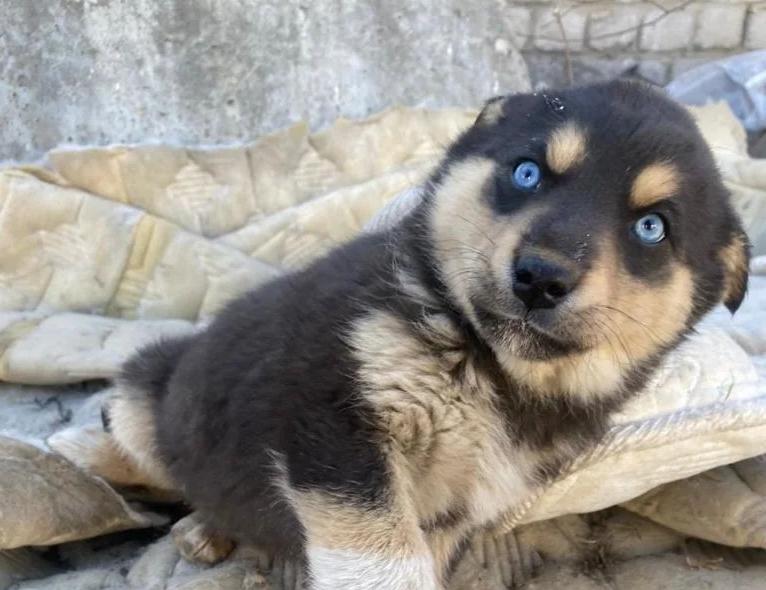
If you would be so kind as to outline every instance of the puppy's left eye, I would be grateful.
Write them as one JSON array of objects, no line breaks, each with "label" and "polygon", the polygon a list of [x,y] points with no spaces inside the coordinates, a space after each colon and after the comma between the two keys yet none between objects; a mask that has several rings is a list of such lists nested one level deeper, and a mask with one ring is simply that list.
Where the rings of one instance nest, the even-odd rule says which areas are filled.
[{"label": "puppy's left eye", "polygon": [[641,241],[648,244],[656,244],[662,241],[665,237],[665,223],[662,217],[658,214],[654,213],[650,213],[637,220],[634,226],[634,231]]},{"label": "puppy's left eye", "polygon": [[513,172],[513,183],[516,188],[525,191],[532,191],[536,189],[540,182],[542,174],[538,164],[531,160],[524,160],[517,164]]}]

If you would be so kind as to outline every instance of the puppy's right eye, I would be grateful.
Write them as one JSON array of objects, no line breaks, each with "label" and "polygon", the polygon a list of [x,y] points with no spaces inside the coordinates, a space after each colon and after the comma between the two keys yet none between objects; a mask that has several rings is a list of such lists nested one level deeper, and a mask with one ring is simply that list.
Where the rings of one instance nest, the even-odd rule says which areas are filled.
[{"label": "puppy's right eye", "polygon": [[521,190],[529,192],[534,191],[540,184],[542,174],[539,165],[531,160],[523,160],[516,165],[513,172],[512,178],[514,186]]},{"label": "puppy's right eye", "polygon": [[647,244],[656,244],[662,241],[665,237],[665,224],[663,219],[658,213],[650,213],[637,220],[634,225],[634,230],[641,241]]}]

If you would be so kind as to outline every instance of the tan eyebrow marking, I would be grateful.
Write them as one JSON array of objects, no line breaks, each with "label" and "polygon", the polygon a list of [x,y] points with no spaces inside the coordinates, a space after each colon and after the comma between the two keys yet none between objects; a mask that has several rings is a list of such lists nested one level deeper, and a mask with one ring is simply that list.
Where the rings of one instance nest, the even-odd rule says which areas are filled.
[{"label": "tan eyebrow marking", "polygon": [[586,153],[586,138],[584,133],[574,122],[569,122],[564,125],[553,132],[549,140],[546,151],[546,158],[548,166],[555,174],[562,174],[581,162],[584,158]]},{"label": "tan eyebrow marking", "polygon": [[642,170],[635,179],[632,186],[630,198],[631,205],[637,208],[647,207],[672,196],[679,188],[679,172],[675,166],[666,162],[660,162],[649,165]]}]

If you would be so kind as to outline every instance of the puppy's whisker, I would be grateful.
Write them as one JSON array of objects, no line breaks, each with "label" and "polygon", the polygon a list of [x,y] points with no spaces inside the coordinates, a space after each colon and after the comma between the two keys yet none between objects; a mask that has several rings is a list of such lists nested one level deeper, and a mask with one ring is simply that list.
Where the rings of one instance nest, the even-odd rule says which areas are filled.
[{"label": "puppy's whisker", "polygon": [[627,346],[619,333],[607,320],[596,318],[592,318],[596,324],[608,332],[605,336],[610,347],[615,353],[615,359],[618,364],[622,364],[611,341],[610,334],[616,339],[622,350],[625,356],[623,361],[627,364],[632,365],[634,359]]},{"label": "puppy's whisker", "polygon": [[490,262],[486,253],[474,247],[468,245],[458,241],[458,245],[454,247],[439,247],[439,253],[449,254],[456,253],[462,255],[469,253],[475,254],[479,259],[487,263],[488,267]]},{"label": "puppy's whisker", "polygon": [[[623,310],[609,305],[598,305],[597,308],[602,310],[606,310],[610,312],[617,312],[627,319],[635,323],[638,327],[646,332],[655,345],[662,345],[663,341],[650,327]],[[606,317],[610,314],[604,314]]]},{"label": "puppy's whisker", "polygon": [[457,217],[470,225],[483,237],[494,247],[496,244],[494,240],[487,234],[485,229],[479,226],[473,221],[468,219],[464,216],[458,213]]}]

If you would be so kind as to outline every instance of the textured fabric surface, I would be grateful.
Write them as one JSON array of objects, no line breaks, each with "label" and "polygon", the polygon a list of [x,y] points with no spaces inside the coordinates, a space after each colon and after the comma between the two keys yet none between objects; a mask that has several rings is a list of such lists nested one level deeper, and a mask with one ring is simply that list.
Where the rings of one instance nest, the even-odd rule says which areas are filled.
[{"label": "textured fabric surface", "polygon": [[166,523],[165,519],[155,515],[141,514],[130,508],[122,497],[101,480],[90,476],[59,455],[48,453],[32,445],[6,437],[0,437],[0,516],[3,524],[0,528],[0,549],[10,549],[32,545],[53,545],[85,537],[99,535],[127,529],[156,526]]}]

